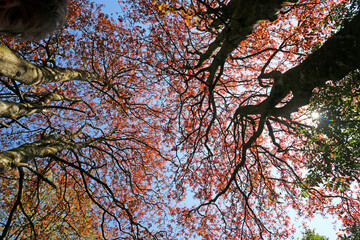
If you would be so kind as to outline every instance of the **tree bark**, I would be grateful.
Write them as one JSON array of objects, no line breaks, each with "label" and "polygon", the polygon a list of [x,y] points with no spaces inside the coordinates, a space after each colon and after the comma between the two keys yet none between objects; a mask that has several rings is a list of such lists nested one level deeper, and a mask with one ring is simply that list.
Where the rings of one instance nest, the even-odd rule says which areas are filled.
[{"label": "tree bark", "polygon": [[[32,103],[19,103],[7,101],[0,101],[0,117],[5,118],[12,119],[16,119],[20,117],[31,115],[31,114],[43,111],[46,106],[50,101],[57,100],[66,100],[67,98],[60,94],[56,93],[51,93],[46,95],[36,102]],[[79,100],[77,99],[73,99],[73,101]]]},{"label": "tree bark", "polygon": [[43,139],[32,143],[27,143],[20,146],[16,148],[0,153],[0,174],[3,174],[13,168],[25,166],[27,165],[28,161],[36,157],[45,157],[50,155],[54,155],[59,152],[65,149],[69,149],[75,147],[76,143],[72,141],[80,132],[72,135],[51,135],[47,136]]},{"label": "tree bark", "polygon": [[[272,93],[277,92],[278,94],[272,94],[264,101],[257,105],[240,106],[236,111],[235,115],[242,115],[265,114],[278,117],[279,116],[289,118],[291,113],[296,112],[301,107],[309,104],[312,92],[315,88],[324,86],[327,81],[331,80],[336,82],[343,78],[351,72],[360,68],[360,12],[352,20],[344,24],[341,30],[326,41],[323,46],[312,54],[299,65],[289,70],[281,75],[282,81],[281,87],[275,84],[272,88]],[[293,98],[286,104],[278,109],[274,107],[289,93],[293,93]]]},{"label": "tree bark", "polygon": [[[298,1],[296,0],[287,1],[279,0],[258,1],[260,0],[253,1],[245,0],[232,0],[224,7],[220,9],[219,8],[221,21],[226,23],[226,25],[213,42],[209,46],[205,52],[201,54],[198,63],[196,67],[200,67],[203,63],[213,57],[213,61],[207,69],[210,74],[207,80],[208,86],[212,86],[217,72],[220,67],[224,65],[225,62],[232,52],[238,47],[241,42],[247,38],[260,21],[267,20],[271,21],[275,20],[280,10],[285,4]],[[214,54],[218,49],[218,53]]]},{"label": "tree bark", "polygon": [[80,70],[59,68],[55,68],[43,67],[37,66],[19,57],[9,49],[4,46],[0,44],[0,75],[9,77],[27,85],[37,85],[42,83],[59,82],[64,82],[68,81],[75,80],[89,81],[100,77],[100,75],[86,71]]}]

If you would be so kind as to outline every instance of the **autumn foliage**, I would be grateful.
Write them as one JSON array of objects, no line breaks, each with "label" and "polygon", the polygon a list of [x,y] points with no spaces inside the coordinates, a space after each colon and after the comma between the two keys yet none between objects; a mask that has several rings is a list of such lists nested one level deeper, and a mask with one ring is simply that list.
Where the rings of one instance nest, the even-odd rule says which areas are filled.
[{"label": "autumn foliage", "polygon": [[[0,52],[0,128],[1,235],[5,239],[289,239],[296,230],[289,209],[309,220],[317,213],[337,216],[344,224],[343,234],[349,234],[360,218],[359,182],[359,159],[358,150],[346,155],[341,153],[357,148],[358,114],[358,72],[360,65],[360,18],[357,1],[303,0],[298,1],[198,0],[119,0],[121,12],[108,15],[96,0],[70,1],[68,22],[56,35],[38,42],[25,42],[2,36]],[[332,135],[310,118],[309,111],[321,111],[327,114],[344,113],[339,121],[351,121],[352,125],[341,125],[349,134],[345,136],[340,132]],[[330,112],[333,97],[349,100],[345,107],[338,103]],[[335,86],[345,86],[342,92]]]}]

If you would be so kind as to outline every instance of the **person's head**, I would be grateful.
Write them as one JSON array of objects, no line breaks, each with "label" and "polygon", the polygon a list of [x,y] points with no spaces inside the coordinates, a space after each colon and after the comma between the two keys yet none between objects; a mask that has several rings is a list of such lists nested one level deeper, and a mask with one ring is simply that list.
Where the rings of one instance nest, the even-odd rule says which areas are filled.
[{"label": "person's head", "polygon": [[20,36],[22,39],[31,40],[37,40],[45,37],[56,31],[66,20],[67,8],[68,0],[0,0],[0,33],[6,33],[10,35]]}]

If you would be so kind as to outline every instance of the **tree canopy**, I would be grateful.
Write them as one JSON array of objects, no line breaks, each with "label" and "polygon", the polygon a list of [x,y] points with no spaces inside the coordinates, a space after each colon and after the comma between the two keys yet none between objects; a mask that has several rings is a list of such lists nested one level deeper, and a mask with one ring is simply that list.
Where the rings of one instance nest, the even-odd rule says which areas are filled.
[{"label": "tree canopy", "polygon": [[328,238],[318,235],[320,234],[315,233],[315,230],[306,230],[305,234],[304,235],[301,239],[302,240],[329,240]]},{"label": "tree canopy", "polygon": [[[0,59],[0,180],[1,188],[0,235],[4,239],[288,239],[296,231],[288,211],[292,210],[309,220],[317,213],[337,216],[344,226],[342,236],[354,235],[360,220],[359,164],[359,120],[360,18],[358,1],[342,0],[255,0],[119,0],[121,12],[107,15],[96,0],[70,0],[68,21],[57,34],[39,42],[22,42],[6,36],[1,36]],[[319,114],[317,118],[311,118],[311,112]]]}]

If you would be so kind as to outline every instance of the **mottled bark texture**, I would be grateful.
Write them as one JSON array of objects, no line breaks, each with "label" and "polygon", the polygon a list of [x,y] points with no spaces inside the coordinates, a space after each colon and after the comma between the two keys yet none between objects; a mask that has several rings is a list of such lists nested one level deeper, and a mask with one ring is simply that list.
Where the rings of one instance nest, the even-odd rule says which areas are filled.
[{"label": "mottled bark texture", "polygon": [[26,166],[28,162],[36,157],[44,157],[54,155],[60,151],[66,149],[71,149],[78,145],[73,140],[79,133],[72,135],[49,135],[38,141],[31,143],[27,143],[20,146],[16,148],[6,151],[0,153],[0,174],[6,173],[8,171],[13,168]]},{"label": "mottled bark texture", "polygon": [[38,101],[29,103],[19,103],[7,101],[0,101],[0,117],[3,118],[11,119],[15,119],[26,116],[31,115],[31,114],[43,111],[47,108],[46,107],[51,101],[68,100],[72,101],[72,102],[81,100],[79,99],[71,99],[57,93],[50,93],[39,99]]},{"label": "mottled bark texture", "polygon": [[56,67],[54,68],[37,66],[19,57],[9,49],[2,45],[0,45],[0,76],[5,76],[11,78],[20,82],[27,85],[35,85],[43,83],[58,82],[64,82],[68,81],[75,80],[89,81],[96,78],[100,78],[98,74],[92,73],[86,71],[60,68]]}]

